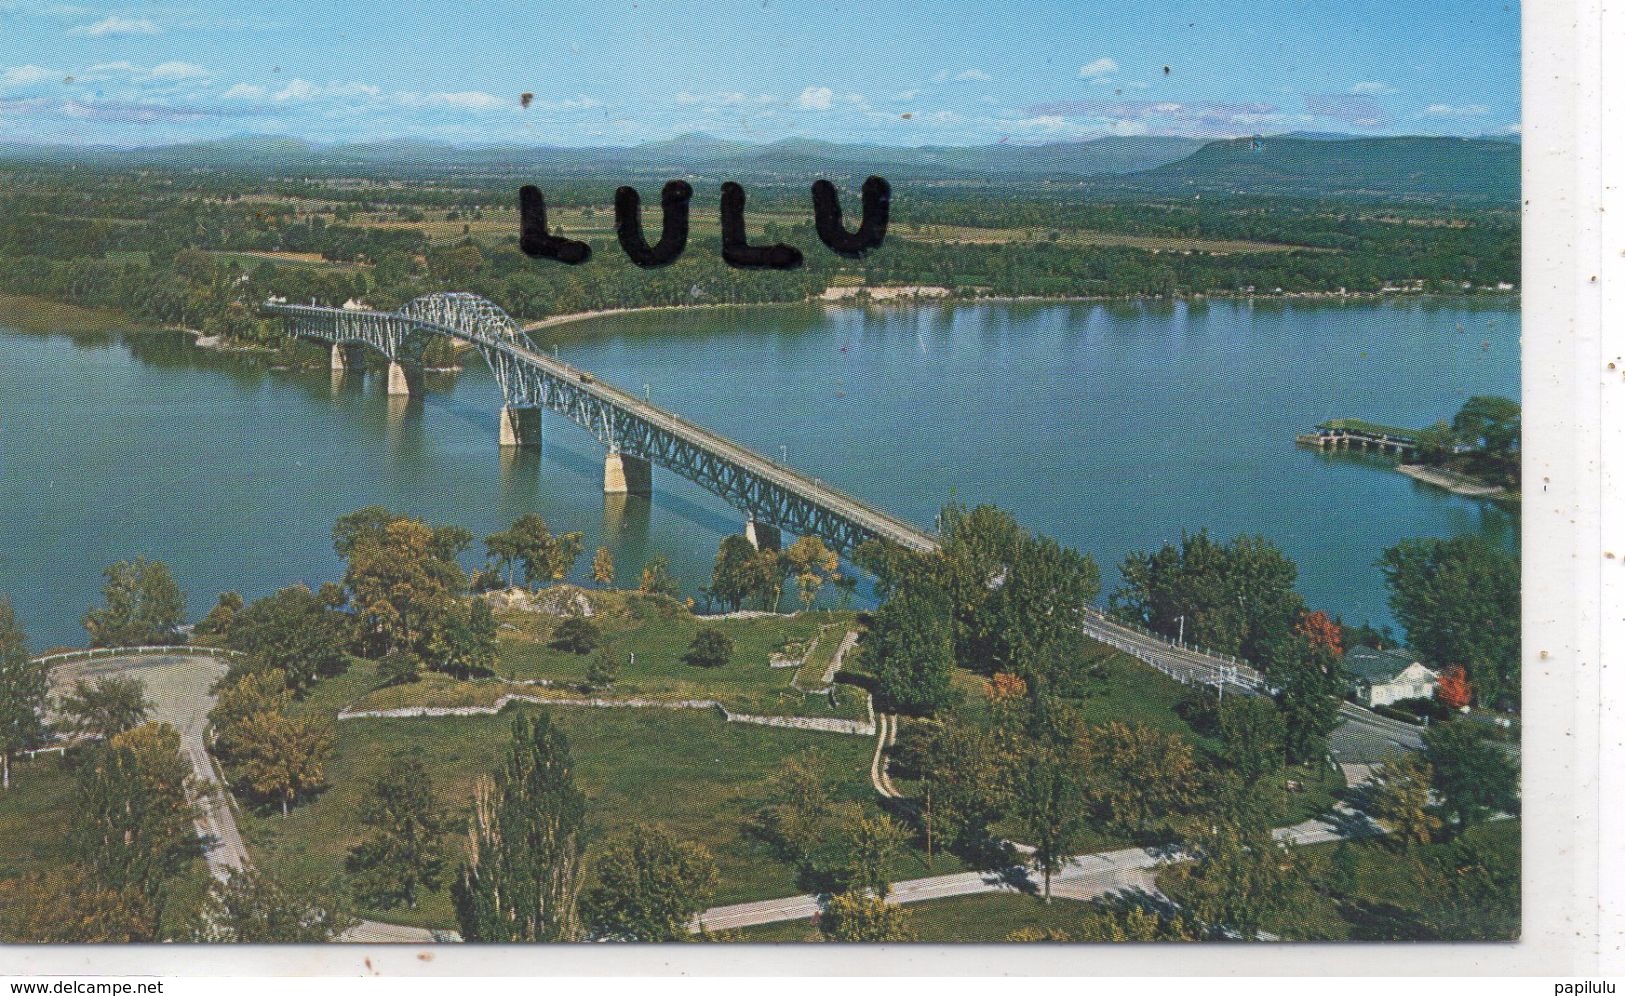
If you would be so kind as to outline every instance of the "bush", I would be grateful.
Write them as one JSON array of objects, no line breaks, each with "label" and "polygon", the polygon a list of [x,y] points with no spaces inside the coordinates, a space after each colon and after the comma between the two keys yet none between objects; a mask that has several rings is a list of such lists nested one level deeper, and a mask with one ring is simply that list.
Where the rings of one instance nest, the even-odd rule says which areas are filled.
[{"label": "bush", "polygon": [[598,645],[600,638],[599,628],[589,620],[582,617],[571,617],[562,621],[554,631],[550,642],[553,647],[580,655],[591,653]]},{"label": "bush", "polygon": [[734,650],[733,640],[719,628],[707,627],[698,631],[682,660],[693,666],[710,667],[724,666],[731,661]]},{"label": "bush", "polygon": [[1453,710],[1445,703],[1433,698],[1416,697],[1399,700],[1391,704],[1392,708],[1421,717],[1426,717],[1435,722],[1444,721],[1453,717]]}]

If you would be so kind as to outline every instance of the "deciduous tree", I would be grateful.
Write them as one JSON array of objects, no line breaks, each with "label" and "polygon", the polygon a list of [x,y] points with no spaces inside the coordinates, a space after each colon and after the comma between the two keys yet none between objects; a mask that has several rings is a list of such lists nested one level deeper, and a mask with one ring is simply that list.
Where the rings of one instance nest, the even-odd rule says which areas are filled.
[{"label": "deciduous tree", "polygon": [[550,642],[550,646],[580,655],[591,653],[598,645],[600,634],[597,626],[589,619],[579,616],[570,616],[560,622],[553,632]]},{"label": "deciduous tree", "polygon": [[337,736],[332,722],[318,716],[289,716],[279,711],[263,711],[247,717],[236,726],[239,749],[237,771],[242,782],[254,797],[277,802],[286,817],[295,801],[325,786],[325,762]]},{"label": "deciduous tree", "polygon": [[1405,627],[1408,644],[1427,662],[1463,664],[1482,702],[1494,704],[1504,699],[1515,703],[1519,697],[1519,669],[1521,582],[1517,558],[1475,533],[1448,539],[1409,539],[1385,550],[1379,561],[1389,585],[1389,603],[1397,620]]},{"label": "deciduous tree", "polygon": [[592,571],[595,582],[602,587],[607,588],[614,584],[615,576],[615,562],[613,554],[608,547],[600,546],[595,551],[592,563]]},{"label": "deciduous tree", "polygon": [[1431,808],[1432,769],[1425,761],[1413,754],[1405,753],[1383,762],[1377,782],[1370,792],[1368,811],[1372,817],[1387,825],[1390,839],[1404,848],[1429,844],[1442,824]]},{"label": "deciduous tree", "polygon": [[419,760],[405,758],[374,780],[359,811],[360,822],[372,831],[368,838],[351,850],[347,864],[360,897],[375,908],[386,909],[402,903],[415,909],[421,891],[440,889],[448,857],[444,839],[449,824],[435,803],[429,775]]},{"label": "deciduous tree", "polygon": [[830,940],[841,942],[897,943],[913,940],[915,936],[906,911],[901,907],[887,904],[883,899],[863,892],[845,892],[831,896],[822,909],[819,921],[820,930]]},{"label": "deciduous tree", "polygon": [[154,705],[146,697],[145,684],[139,679],[110,675],[98,679],[93,683],[81,679],[76,681],[71,692],[57,700],[56,711],[63,716],[66,728],[74,734],[106,739],[143,724]]},{"label": "deciduous tree", "polygon": [[864,661],[876,676],[876,692],[886,708],[915,715],[929,715],[949,705],[955,699],[951,681],[953,657],[951,604],[945,592],[927,582],[915,582],[902,587],[876,611],[863,642]]},{"label": "deciduous tree", "polygon": [[1433,768],[1433,786],[1443,798],[1441,809],[1446,817],[1464,829],[1497,812],[1516,813],[1518,809],[1518,768],[1511,758],[1481,727],[1469,721],[1458,720],[1434,725],[1423,732],[1426,758]]},{"label": "deciduous tree", "polygon": [[583,915],[592,936],[621,941],[666,942],[688,940],[690,924],[710,905],[720,879],[714,858],[703,845],[677,839],[661,826],[635,826],[611,845],[593,862],[596,883],[582,898]]},{"label": "deciduous tree", "polygon": [[245,666],[235,665],[233,669],[280,670],[291,688],[300,695],[321,679],[343,673],[350,661],[344,648],[350,637],[347,618],[332,608],[317,594],[301,584],[284,588],[272,595],[254,601],[235,614],[226,639],[227,647],[248,653],[254,659]]},{"label": "deciduous tree", "polygon": [[165,564],[139,556],[133,561],[118,561],[105,570],[104,607],[90,609],[82,621],[90,636],[92,645],[99,647],[153,645],[172,642],[184,620],[185,598]]},{"label": "deciduous tree", "polygon": [[315,896],[310,890],[292,888],[270,873],[254,868],[239,868],[230,870],[227,879],[212,881],[191,940],[204,943],[310,944],[330,942],[355,925],[356,921],[336,907]]},{"label": "deciduous tree", "polygon": [[26,637],[8,598],[0,597],[0,788],[9,789],[11,782],[11,761],[14,754],[43,742],[49,732],[43,718],[48,692],[48,665],[32,662],[26,646]]},{"label": "deciduous tree", "polygon": [[149,937],[158,937],[164,925],[166,908],[180,876],[203,851],[194,826],[196,814],[189,792],[190,767],[181,756],[179,733],[168,724],[150,723],[124,731],[91,751],[77,773],[75,792],[75,821],[69,832],[70,855],[99,884],[137,903],[132,913]]}]

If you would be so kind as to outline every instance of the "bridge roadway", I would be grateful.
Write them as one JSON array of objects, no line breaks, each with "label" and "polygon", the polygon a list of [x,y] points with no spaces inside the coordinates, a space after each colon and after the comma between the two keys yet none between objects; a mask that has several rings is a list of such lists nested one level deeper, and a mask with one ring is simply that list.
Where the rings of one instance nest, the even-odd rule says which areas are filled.
[{"label": "bridge roadway", "polygon": [[767,457],[540,351],[506,314],[489,302],[468,294],[439,294],[417,299],[394,313],[265,302],[264,312],[288,318],[291,333],[332,345],[335,371],[347,367],[341,351],[353,345],[369,345],[390,359],[390,392],[409,393],[410,378],[402,364],[416,364],[426,337],[441,334],[470,344],[480,352],[504,390],[503,442],[525,445],[540,441],[535,412],[545,408],[576,422],[607,446],[606,492],[648,493],[648,465],[657,462],[713,492],[748,515],[753,542],[759,525],[803,535],[816,535],[846,555],[867,539],[883,539],[917,552],[934,552],[938,542],[931,533],[874,508],[816,478]]}]

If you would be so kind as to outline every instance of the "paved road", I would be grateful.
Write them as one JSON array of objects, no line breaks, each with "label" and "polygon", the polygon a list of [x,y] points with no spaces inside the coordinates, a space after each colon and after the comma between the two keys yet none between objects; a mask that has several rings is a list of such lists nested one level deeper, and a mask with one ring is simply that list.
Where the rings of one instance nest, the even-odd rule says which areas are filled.
[{"label": "paved road", "polygon": [[232,809],[205,744],[207,715],[215,700],[209,688],[227,671],[227,662],[210,656],[186,655],[111,657],[68,662],[50,669],[53,697],[69,691],[77,679],[93,680],[110,675],[140,679],[154,707],[149,718],[175,726],[180,735],[182,752],[194,772],[197,791],[194,800],[199,809],[198,832],[205,842],[205,857],[212,875],[223,881],[232,869],[246,866],[248,858]]},{"label": "paved road", "polygon": [[[1141,891],[1155,893],[1155,877],[1159,868],[1186,860],[1178,854],[1154,853],[1141,847],[1077,856],[1052,878],[1052,894],[1075,899],[1092,899],[1113,893]],[[903,904],[986,892],[1030,891],[1039,886],[1038,876],[1028,877],[1023,868],[1004,872],[967,872],[896,882],[887,903]],[[723,930],[800,919],[810,920],[820,909],[817,895],[805,894],[756,902],[715,907],[702,914],[699,921],[708,930]],[[1383,833],[1380,827],[1358,812],[1340,805],[1332,815],[1273,830],[1274,839],[1299,845],[1312,844]]]},{"label": "paved road", "polygon": [[[1263,676],[1247,664],[1221,655],[1207,653],[1191,647],[1181,647],[1162,638],[1109,619],[1097,610],[1087,609],[1083,615],[1085,633],[1185,683],[1222,684],[1231,694],[1262,694],[1268,685]],[[1348,702],[1339,705],[1343,721],[1331,737],[1332,754],[1338,762],[1374,762],[1397,751],[1413,751],[1422,749],[1421,729],[1409,723],[1390,719]]]}]

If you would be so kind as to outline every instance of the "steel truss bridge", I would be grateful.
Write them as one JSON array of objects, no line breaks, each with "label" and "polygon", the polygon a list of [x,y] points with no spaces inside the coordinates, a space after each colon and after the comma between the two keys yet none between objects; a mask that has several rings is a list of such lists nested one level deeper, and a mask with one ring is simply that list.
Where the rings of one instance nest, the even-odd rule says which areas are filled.
[{"label": "steel truss bridge", "polygon": [[539,411],[553,411],[590,432],[606,449],[606,491],[648,492],[649,465],[664,466],[715,494],[746,515],[754,542],[759,525],[777,528],[796,535],[815,536],[845,555],[867,540],[884,540],[921,553],[937,549],[935,536],[762,455],[543,353],[503,310],[488,300],[468,293],[443,293],[416,298],[393,313],[290,304],[272,298],[261,307],[265,313],[282,317],[290,334],[331,345],[335,370],[346,367],[348,350],[367,346],[389,359],[390,393],[408,393],[427,343],[439,335],[459,340],[478,352],[492,371],[503,392],[502,443],[533,446],[540,442]]}]

